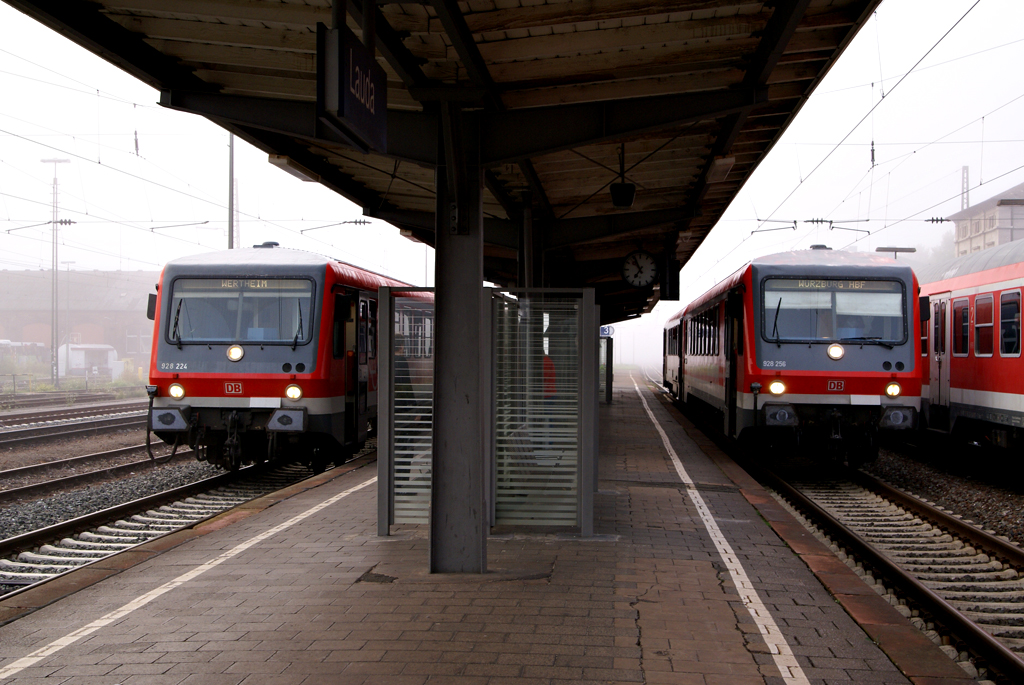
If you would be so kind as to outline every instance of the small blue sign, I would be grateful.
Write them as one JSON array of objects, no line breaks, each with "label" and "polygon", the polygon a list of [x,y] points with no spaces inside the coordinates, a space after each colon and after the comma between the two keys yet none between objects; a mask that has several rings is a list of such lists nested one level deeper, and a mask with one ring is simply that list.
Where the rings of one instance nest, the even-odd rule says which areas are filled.
[{"label": "small blue sign", "polygon": [[614,330],[613,326],[607,325],[609,326],[600,326],[600,337],[612,337],[614,334]]}]

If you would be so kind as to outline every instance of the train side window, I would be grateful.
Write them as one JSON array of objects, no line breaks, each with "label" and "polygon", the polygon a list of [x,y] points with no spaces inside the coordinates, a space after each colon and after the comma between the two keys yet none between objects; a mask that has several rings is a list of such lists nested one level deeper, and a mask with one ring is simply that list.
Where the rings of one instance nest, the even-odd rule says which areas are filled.
[{"label": "train side window", "polygon": [[952,319],[953,329],[952,333],[953,341],[953,349],[952,351],[955,356],[966,356],[969,351],[969,302],[966,298],[961,300],[955,300],[952,304],[953,317]]},{"label": "train side window", "polygon": [[1019,291],[1001,293],[1000,298],[1000,353],[1004,356],[1020,356],[1021,333],[1020,327],[1021,317],[1021,295]]},{"label": "train side window", "polygon": [[933,350],[937,355],[939,352],[939,342],[941,335],[940,330],[940,306],[938,302],[934,306],[934,310],[932,319],[933,321],[933,330],[932,334],[933,340]]},{"label": "train side window", "polygon": [[993,297],[989,295],[978,295],[975,300],[975,355],[980,356],[992,356],[993,352],[994,327],[993,322]]}]

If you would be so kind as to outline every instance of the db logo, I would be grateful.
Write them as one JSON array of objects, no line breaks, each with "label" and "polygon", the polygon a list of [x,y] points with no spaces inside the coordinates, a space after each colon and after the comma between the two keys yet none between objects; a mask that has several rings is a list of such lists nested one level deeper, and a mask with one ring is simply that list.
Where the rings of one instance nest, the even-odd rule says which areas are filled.
[{"label": "db logo", "polygon": [[844,390],[845,385],[845,381],[841,380],[828,380],[828,391],[835,392],[840,392]]},{"label": "db logo", "polygon": [[225,384],[225,393],[228,394],[240,395],[243,391],[242,383],[238,382],[229,382]]}]

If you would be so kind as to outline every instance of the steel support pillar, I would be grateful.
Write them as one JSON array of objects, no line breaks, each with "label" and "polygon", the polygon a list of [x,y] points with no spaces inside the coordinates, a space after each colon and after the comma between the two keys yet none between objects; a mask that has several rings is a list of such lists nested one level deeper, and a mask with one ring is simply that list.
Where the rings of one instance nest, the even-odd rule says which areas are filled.
[{"label": "steel support pillar", "polygon": [[485,573],[489,513],[486,504],[485,485],[487,477],[485,427],[490,402],[486,387],[488,359],[489,304],[483,296],[483,211],[482,206],[483,170],[480,164],[479,124],[475,118],[446,103],[443,108],[436,175],[435,314],[436,323],[431,507],[429,529],[429,568],[432,573]]}]

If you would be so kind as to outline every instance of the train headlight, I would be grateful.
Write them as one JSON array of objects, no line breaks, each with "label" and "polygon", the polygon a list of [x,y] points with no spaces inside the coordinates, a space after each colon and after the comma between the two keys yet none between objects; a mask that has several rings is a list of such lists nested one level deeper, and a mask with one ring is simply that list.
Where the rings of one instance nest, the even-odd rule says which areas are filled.
[{"label": "train headlight", "polygon": [[784,393],[786,389],[785,385],[782,381],[774,380],[769,384],[768,388],[771,393],[775,395],[779,395]]},{"label": "train headlight", "polygon": [[298,400],[302,398],[303,392],[300,386],[293,384],[288,386],[285,390],[285,395],[288,399],[293,400]]},{"label": "train headlight", "polygon": [[235,362],[240,361],[244,355],[244,351],[242,347],[238,345],[231,345],[227,350],[227,356],[230,361]]},{"label": "train headlight", "polygon": [[895,382],[890,382],[885,389],[885,393],[888,397],[893,398],[897,397],[902,393],[902,389],[899,383]]},{"label": "train headlight", "polygon": [[179,400],[185,397],[185,391],[182,385],[178,383],[174,383],[169,386],[168,391],[169,395],[174,399]]},{"label": "train headlight", "polygon": [[843,346],[837,343],[833,343],[827,347],[827,353],[830,358],[834,360],[838,360],[842,359],[845,353]]}]

